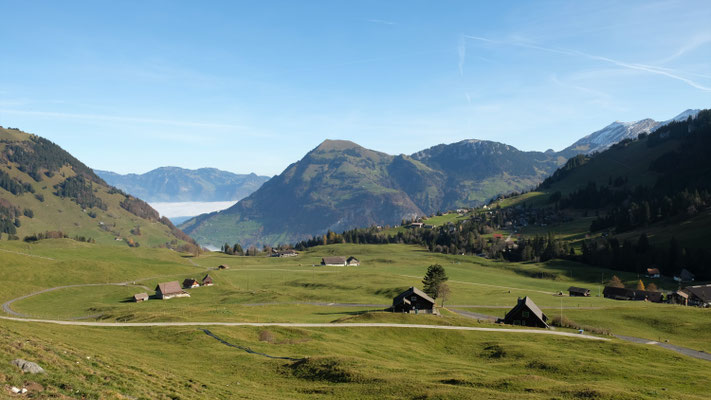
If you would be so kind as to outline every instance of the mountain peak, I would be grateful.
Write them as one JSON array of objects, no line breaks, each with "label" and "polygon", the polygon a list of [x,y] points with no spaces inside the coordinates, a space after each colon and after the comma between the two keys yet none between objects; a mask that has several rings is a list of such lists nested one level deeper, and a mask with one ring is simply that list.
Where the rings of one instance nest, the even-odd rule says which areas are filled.
[{"label": "mountain peak", "polygon": [[336,151],[356,148],[359,149],[363,147],[351,141],[345,140],[336,140],[326,139],[318,146],[313,151]]}]

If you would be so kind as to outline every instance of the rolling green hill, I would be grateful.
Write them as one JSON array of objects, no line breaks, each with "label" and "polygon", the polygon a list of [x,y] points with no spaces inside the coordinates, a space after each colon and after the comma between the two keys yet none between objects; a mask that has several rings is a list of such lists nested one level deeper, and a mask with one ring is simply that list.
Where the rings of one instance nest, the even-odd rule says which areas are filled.
[{"label": "rolling green hill", "polygon": [[14,129],[0,129],[0,235],[5,239],[16,237],[20,239],[39,235],[64,236],[107,244],[157,246],[162,245],[195,247],[193,240],[172,225],[167,219],[163,218],[145,202],[108,185],[89,168],[55,144],[43,138]]}]

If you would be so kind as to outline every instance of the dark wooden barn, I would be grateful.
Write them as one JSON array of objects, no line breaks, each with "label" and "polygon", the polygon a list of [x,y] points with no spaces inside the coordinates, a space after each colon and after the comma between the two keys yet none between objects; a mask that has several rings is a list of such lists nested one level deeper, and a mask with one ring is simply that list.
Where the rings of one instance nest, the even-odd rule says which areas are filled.
[{"label": "dark wooden barn", "polygon": [[649,301],[659,303],[663,301],[663,296],[661,292],[656,292],[640,290],[637,290],[607,286],[603,291],[603,297],[618,300]]},{"label": "dark wooden barn", "polygon": [[397,296],[393,300],[392,310],[395,312],[416,313],[423,313],[436,314],[435,304],[435,300],[420,290],[414,287],[411,287]]},{"label": "dark wooden barn", "polygon": [[571,286],[568,290],[569,292],[569,296],[573,296],[588,297],[590,296],[590,291],[589,289]]},{"label": "dark wooden barn", "polygon": [[546,328],[550,327],[547,323],[548,318],[532,300],[528,297],[520,298],[519,297],[517,305],[506,314],[503,322],[507,324],[525,326]]}]

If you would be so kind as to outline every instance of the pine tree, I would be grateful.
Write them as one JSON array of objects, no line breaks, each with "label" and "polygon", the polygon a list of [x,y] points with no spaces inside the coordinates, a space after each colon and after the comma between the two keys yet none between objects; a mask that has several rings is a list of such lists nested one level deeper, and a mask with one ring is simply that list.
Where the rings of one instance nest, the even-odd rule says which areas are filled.
[{"label": "pine tree", "polygon": [[438,291],[441,284],[448,280],[448,278],[444,269],[440,264],[436,264],[434,265],[430,265],[423,280],[422,279],[423,287],[423,291],[434,299],[436,299],[439,295]]}]

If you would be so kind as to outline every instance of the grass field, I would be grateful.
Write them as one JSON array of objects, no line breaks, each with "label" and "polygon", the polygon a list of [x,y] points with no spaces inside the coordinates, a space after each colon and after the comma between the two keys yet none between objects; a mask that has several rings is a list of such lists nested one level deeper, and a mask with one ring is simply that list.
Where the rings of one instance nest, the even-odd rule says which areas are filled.
[{"label": "grass field", "polygon": [[[606,342],[516,333],[442,331],[401,328],[363,328],[207,327],[216,335],[231,343],[270,355],[297,358],[303,361],[272,359],[224,345],[197,327],[133,327],[105,328],[48,325],[0,320],[0,378],[15,386],[34,381],[44,386],[45,397],[104,398],[525,398],[704,399],[708,362],[685,357],[661,348],[612,340]],[[608,329],[617,334],[631,335],[711,352],[711,313],[707,310],[659,304],[620,302],[597,297],[577,298],[556,295],[572,285],[588,287],[597,295],[601,279],[608,280],[613,271],[559,261],[542,264],[511,264],[474,257],[436,254],[408,245],[333,245],[316,247],[293,258],[240,257],[209,253],[194,259],[167,249],[128,249],[63,240],[45,240],[34,244],[0,241],[0,272],[7,283],[0,296],[2,302],[36,291],[64,285],[128,282],[131,286],[92,286],[58,289],[13,302],[12,310],[40,318],[68,319],[102,315],[88,320],[115,321],[350,322],[380,322],[472,326],[493,326],[443,310],[442,316],[406,315],[375,311],[408,286],[420,286],[426,267],[437,262],[445,267],[453,293],[444,305],[485,314],[501,316],[522,296],[530,296],[551,317],[560,313],[582,325]],[[203,277],[209,271],[216,285],[189,290],[192,297],[140,303],[124,302],[131,295],[163,281]],[[24,376],[9,364],[15,357],[37,362],[49,371],[44,376]],[[329,255],[357,256],[361,267],[319,267],[320,258]],[[327,303],[361,303],[375,306],[347,307]],[[637,276],[614,272],[631,285]],[[675,288],[671,282],[655,281],[660,287]],[[231,266],[226,270],[213,270],[219,263]]]}]

